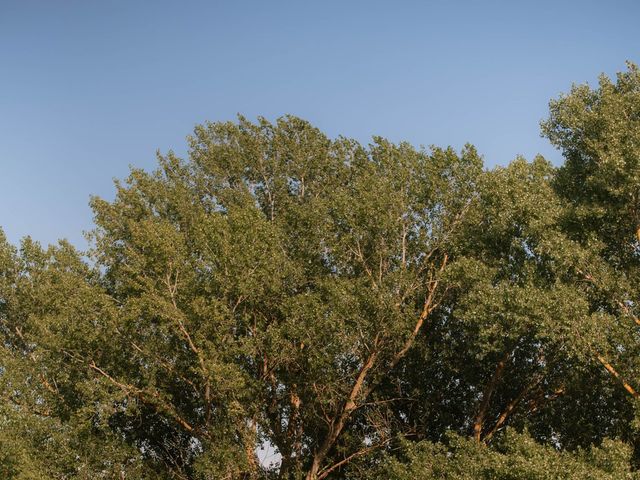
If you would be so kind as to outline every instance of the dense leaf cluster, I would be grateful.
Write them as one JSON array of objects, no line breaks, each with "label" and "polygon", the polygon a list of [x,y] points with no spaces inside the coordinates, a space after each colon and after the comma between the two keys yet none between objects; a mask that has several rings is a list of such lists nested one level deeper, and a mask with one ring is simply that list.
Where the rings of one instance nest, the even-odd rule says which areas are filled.
[{"label": "dense leaf cluster", "polygon": [[504,167],[486,169],[474,147],[418,149],[376,137],[367,147],[347,138],[332,139],[299,118],[204,124],[194,129],[187,161],[170,154],[159,157],[157,171],[132,170],[112,201],[92,198],[95,221],[90,252],[81,253],[65,242],[45,248],[27,238],[17,249],[0,236],[0,478],[14,479],[297,479],[448,478],[453,479],[636,478],[640,452],[640,319],[640,71],[632,65],[614,81],[602,76],[598,87],[578,86],[552,103],[542,131],[567,159],[558,169],[539,156],[530,162],[520,157]]}]

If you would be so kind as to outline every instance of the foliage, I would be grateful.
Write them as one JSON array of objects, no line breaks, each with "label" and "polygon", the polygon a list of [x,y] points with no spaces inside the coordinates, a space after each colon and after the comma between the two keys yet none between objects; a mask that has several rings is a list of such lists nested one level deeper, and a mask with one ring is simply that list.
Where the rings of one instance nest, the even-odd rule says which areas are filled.
[{"label": "foliage", "polygon": [[[551,104],[542,132],[563,151],[567,162],[557,169],[541,157],[487,170],[474,147],[419,149],[377,137],[367,147],[347,138],[332,139],[299,118],[204,124],[195,128],[187,161],[168,153],[153,173],[133,169],[127,179],[117,183],[115,200],[91,199],[95,217],[91,251],[83,254],[64,242],[45,248],[27,238],[16,248],[0,237],[0,472],[3,478],[246,479],[403,478],[635,478],[638,440],[637,378],[640,372],[637,310],[639,241],[640,73],[633,64],[613,82],[603,76],[596,90],[581,85]],[[276,450],[279,458],[263,463],[256,452],[259,447]]]},{"label": "foliage", "polygon": [[403,446],[401,459],[390,457],[368,478],[385,478],[390,480],[423,479],[469,480],[482,479],[529,480],[538,479],[566,479],[617,480],[637,478],[638,474],[630,470],[629,464],[632,453],[628,445],[621,442],[607,440],[599,447],[573,452],[558,452],[552,447],[539,444],[525,433],[519,434],[508,428],[503,437],[491,448],[467,438],[449,434],[445,444],[435,444],[428,442],[408,443]]}]

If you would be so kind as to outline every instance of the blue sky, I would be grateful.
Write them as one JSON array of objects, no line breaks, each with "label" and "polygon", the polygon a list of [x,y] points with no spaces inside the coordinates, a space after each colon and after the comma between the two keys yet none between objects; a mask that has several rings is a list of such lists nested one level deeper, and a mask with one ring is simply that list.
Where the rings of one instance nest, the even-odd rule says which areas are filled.
[{"label": "blue sky", "polygon": [[87,204],[90,194],[113,198],[112,179],[126,176],[129,165],[153,169],[156,150],[186,153],[185,138],[200,121],[234,119],[238,112],[252,118],[261,115],[271,119],[289,113],[308,119],[331,136],[342,134],[366,142],[373,134],[414,143],[461,146],[466,142],[475,143],[489,166],[506,163],[520,153],[530,159],[538,152],[557,163],[562,159],[539,135],[539,122],[546,114],[548,101],[576,83],[595,82],[600,71],[611,75],[624,68],[624,60],[640,61],[640,2],[632,1],[500,1],[209,1],[59,1],[0,0],[0,225],[13,243],[28,234],[46,244],[65,237],[82,248],[86,245],[81,232],[92,227],[92,214]]}]

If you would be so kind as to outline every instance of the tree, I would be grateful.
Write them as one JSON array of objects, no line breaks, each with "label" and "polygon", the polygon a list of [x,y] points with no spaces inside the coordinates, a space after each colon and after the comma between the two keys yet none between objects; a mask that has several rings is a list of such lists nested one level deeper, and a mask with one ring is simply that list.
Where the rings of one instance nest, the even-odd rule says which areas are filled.
[{"label": "tree", "polygon": [[[474,147],[424,150],[376,137],[368,147],[346,138],[331,139],[299,118],[204,124],[195,129],[187,159],[159,155],[156,172],[133,169],[125,181],[116,183],[115,200],[91,199],[96,218],[91,250],[83,255],[64,242],[45,248],[27,238],[17,250],[0,237],[0,427],[0,472],[7,478],[337,479],[342,478],[548,478],[552,471],[562,478],[633,478],[637,443],[638,352],[637,325],[639,227],[637,175],[640,73],[633,65],[613,83],[603,77],[597,90],[581,86],[554,102],[542,130],[564,153],[568,162],[558,169],[539,157],[486,171]],[[265,466],[255,451],[263,445],[277,450],[280,460]]]},{"label": "tree", "polygon": [[[160,170],[150,174],[135,169],[125,184],[119,184],[115,202],[93,199],[96,216],[94,268],[87,267],[73,252],[63,251],[74,265],[73,271],[54,260],[59,251],[40,252],[43,271],[70,277],[64,289],[51,291],[44,280],[25,274],[42,299],[37,302],[38,312],[26,319],[20,307],[6,319],[7,341],[16,345],[23,341],[30,347],[10,351],[19,358],[48,354],[58,363],[46,381],[74,391],[85,381],[88,396],[78,401],[82,410],[90,400],[112,429],[157,467],[162,464],[175,477],[257,476],[260,467],[253,451],[263,441],[275,446],[282,457],[278,475],[323,478],[352,459],[387,443],[388,426],[375,416],[377,406],[393,400],[378,393],[377,388],[405,356],[445,294],[438,282],[448,263],[448,239],[460,223],[474,195],[474,183],[482,163],[471,146],[459,156],[450,150],[417,151],[407,144],[394,145],[379,137],[368,149],[344,138],[332,141],[302,120],[287,116],[274,125],[265,121],[212,124],[196,128],[188,163],[171,154],[160,158]],[[55,322],[65,324],[65,328],[50,329]]]},{"label": "tree", "polygon": [[4,478],[30,479],[69,478],[116,478],[125,470],[130,478],[161,478],[143,464],[140,451],[124,443],[110,421],[120,407],[95,386],[95,379],[84,365],[73,361],[72,352],[85,352],[104,347],[102,336],[108,300],[95,283],[99,279],[81,260],[76,251],[66,242],[44,250],[29,239],[24,239],[19,253],[9,245],[0,231],[0,331],[3,341],[0,351],[0,391],[3,399],[0,410],[0,443],[2,454],[0,469]]},{"label": "tree", "polygon": [[608,260],[616,263],[629,262],[635,266],[638,262],[636,249],[637,243],[640,239],[640,149],[638,142],[640,135],[640,71],[636,65],[628,63],[628,71],[619,73],[615,83],[605,75],[600,76],[598,88],[594,90],[587,85],[574,86],[569,93],[550,103],[550,117],[542,125],[543,134],[562,152],[567,162],[558,171],[557,190],[570,206],[567,221],[574,229],[573,234],[584,239],[593,233],[607,245],[606,253]]},{"label": "tree", "polygon": [[[473,211],[467,215],[468,225],[459,230],[470,242],[456,241],[458,268],[451,268],[447,279],[462,286],[442,309],[435,334],[460,347],[454,351],[430,341],[415,352],[418,365],[408,366],[408,372],[418,372],[419,364],[430,363],[428,381],[421,375],[403,377],[422,402],[399,412],[419,425],[425,441],[400,447],[401,453],[382,455],[382,469],[372,469],[376,478],[633,478],[637,443],[638,353],[637,330],[638,219],[637,215],[640,101],[640,74],[631,63],[627,72],[619,74],[615,84],[603,75],[597,90],[581,85],[551,104],[551,116],[543,125],[543,133],[562,150],[567,162],[557,170],[539,159],[529,165],[518,159],[506,168],[488,172]],[[495,437],[508,424],[530,432],[523,436],[508,431]],[[598,465],[608,454],[587,447],[600,444],[615,456]],[[455,388],[455,394],[438,398],[437,390]],[[463,438],[469,434],[476,440],[475,444]],[[448,407],[453,395],[456,408]],[[461,437],[445,433],[454,429]],[[618,438],[617,444],[605,437]]]},{"label": "tree", "polygon": [[[282,457],[280,476],[299,475],[305,470],[308,479],[323,478],[353,455],[358,455],[386,442],[385,429],[369,418],[376,404],[390,400],[373,395],[378,385],[408,352],[442,296],[438,278],[447,265],[447,238],[460,222],[472,198],[480,161],[472,147],[459,156],[450,150],[416,151],[407,144],[394,145],[380,138],[368,149],[346,139],[331,141],[307,123],[290,116],[272,125],[262,119],[256,126],[241,118],[238,124],[210,124],[198,128],[192,141],[191,162],[185,164],[171,155],[161,160],[162,170],[151,176],[135,170],[113,204],[95,200],[99,265],[106,270],[107,289],[124,311],[133,310],[136,319],[125,323],[146,334],[155,320],[163,334],[157,340],[147,337],[138,341],[165,359],[181,354],[182,373],[192,385],[192,403],[183,407],[170,400],[182,427],[202,445],[210,441],[213,427],[233,417],[227,409],[234,404],[235,426],[223,429],[222,437],[229,439],[232,430],[247,453],[248,468],[254,468],[253,450],[261,437],[277,448]],[[347,426],[361,435],[344,435]],[[123,335],[137,336],[131,329]]]},{"label": "tree", "polygon": [[628,70],[618,74],[615,83],[603,74],[600,78],[598,88],[594,90],[587,85],[574,86],[570,93],[550,103],[550,118],[542,124],[543,134],[563,152],[566,162],[558,171],[555,181],[556,190],[567,206],[562,227],[570,236],[591,252],[591,259],[580,272],[584,284],[588,286],[591,309],[613,318],[607,337],[607,352],[596,355],[606,369],[634,399],[640,398],[635,381],[639,374],[637,331],[640,321],[637,316],[639,294],[640,236],[640,71],[636,65],[627,63]]}]

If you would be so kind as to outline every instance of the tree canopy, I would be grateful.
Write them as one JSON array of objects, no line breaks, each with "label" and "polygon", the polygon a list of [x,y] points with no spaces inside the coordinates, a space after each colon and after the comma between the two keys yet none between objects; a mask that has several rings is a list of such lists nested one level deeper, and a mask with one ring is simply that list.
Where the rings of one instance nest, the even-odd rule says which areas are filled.
[{"label": "tree canopy", "polygon": [[297,479],[448,478],[452,479],[639,478],[640,444],[640,319],[640,69],[632,64],[614,80],[602,76],[596,89],[582,84],[552,102],[541,132],[564,153],[565,163],[557,168],[540,156],[487,170],[475,147],[419,149],[376,136],[368,146],[343,136],[333,140],[304,120],[292,116],[199,125],[190,138],[188,159],[160,154],[155,172],[132,169],[128,179],[116,182],[115,200],[91,199],[95,220],[89,252],[80,252],[65,241],[46,248],[26,237],[17,248],[0,235],[0,477],[10,479]]}]

